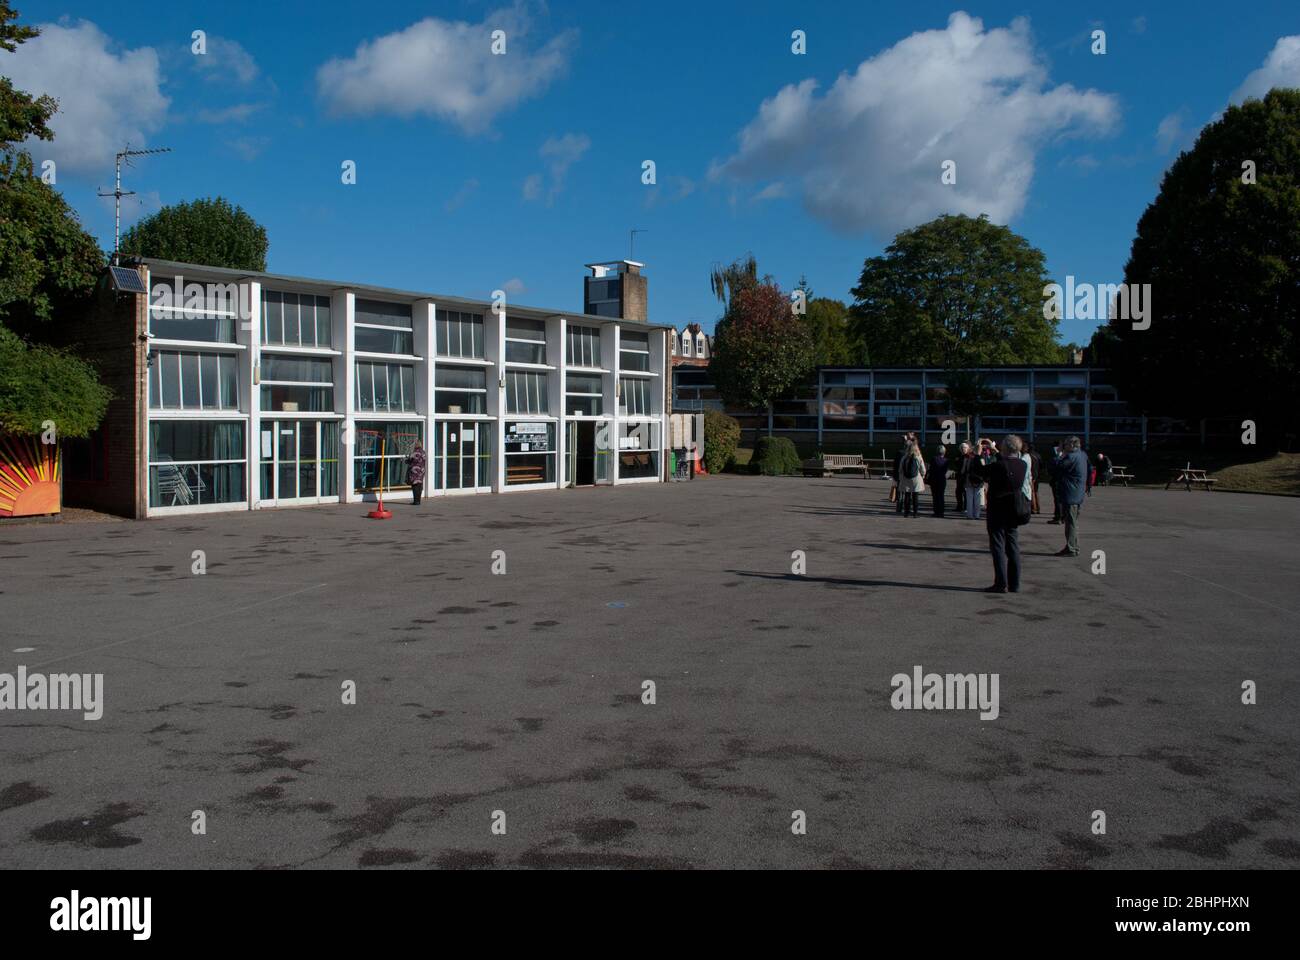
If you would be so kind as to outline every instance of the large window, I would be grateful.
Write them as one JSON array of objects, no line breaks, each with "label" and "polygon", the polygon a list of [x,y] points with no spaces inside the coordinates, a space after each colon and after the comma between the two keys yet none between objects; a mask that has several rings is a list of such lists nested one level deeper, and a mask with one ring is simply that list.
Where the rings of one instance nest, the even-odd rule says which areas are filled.
[{"label": "large window", "polygon": [[239,405],[238,390],[237,357],[223,354],[156,350],[151,352],[149,371],[149,405],[152,410],[237,410]]},{"label": "large window", "polygon": [[555,447],[556,425],[549,422],[507,422],[505,440],[505,482],[507,486],[555,482]]},{"label": "large window", "polygon": [[331,343],[330,297],[267,290],[263,292],[262,301],[263,306],[262,343],[266,345],[276,345],[310,347],[329,347]]},{"label": "large window", "polygon": [[156,420],[150,422],[149,478],[150,506],[155,507],[186,506],[219,503],[231,503],[245,500],[245,464],[244,423],[239,421],[189,420]]},{"label": "large window", "polygon": [[620,353],[619,364],[621,370],[630,371],[646,372],[650,370],[650,354],[648,338],[648,332],[642,331],[630,331],[626,329],[620,329]]},{"label": "large window", "polygon": [[648,416],[652,414],[651,403],[651,381],[642,378],[628,377],[621,377],[619,381],[620,387],[619,410],[621,416]]},{"label": "large window", "polygon": [[406,460],[416,443],[423,441],[422,425],[419,421],[409,422],[357,421],[355,434],[354,487],[355,492],[370,492],[378,488],[382,479],[384,489],[408,486]]},{"label": "large window", "polygon": [[435,369],[435,412],[453,414],[483,414],[487,413],[486,396],[486,373],[483,369],[440,366]]},{"label": "large window", "polygon": [[634,479],[658,476],[658,424],[653,422],[631,424],[622,424],[619,433],[619,479]]},{"label": "large window", "polygon": [[333,365],[332,360],[307,357],[289,357],[263,354],[260,362],[261,406],[262,411],[297,412],[325,412],[334,410]]},{"label": "large window", "polygon": [[569,366],[588,367],[600,367],[600,331],[596,328],[571,325],[568,329],[568,343],[567,362]]},{"label": "large window", "polygon": [[506,413],[511,414],[543,414],[549,412],[547,378],[545,373],[513,370],[506,373]]},{"label": "large window", "polygon": [[546,364],[546,355],[545,321],[539,320],[513,319],[508,317],[506,327],[506,361],[514,363]]},{"label": "large window", "polygon": [[484,359],[484,315],[453,311],[439,310],[436,323],[436,348],[438,356],[467,359]]},{"label": "large window", "polygon": [[412,355],[414,349],[411,310],[409,305],[357,299],[355,303],[355,316],[354,346],[357,351]]},{"label": "large window", "polygon": [[[240,285],[236,283],[216,284],[183,283],[183,278],[156,277],[151,279],[149,327],[152,336],[159,339],[227,343],[234,343],[240,312],[251,313],[250,307],[242,302]],[[176,280],[181,280],[181,287],[177,287]]]},{"label": "large window", "polygon": [[410,364],[356,361],[356,402],[358,412],[416,412],[415,367]]},{"label": "large window", "polygon": [[603,411],[603,398],[602,377],[598,374],[581,374],[569,373],[566,378],[566,415],[599,416]]}]

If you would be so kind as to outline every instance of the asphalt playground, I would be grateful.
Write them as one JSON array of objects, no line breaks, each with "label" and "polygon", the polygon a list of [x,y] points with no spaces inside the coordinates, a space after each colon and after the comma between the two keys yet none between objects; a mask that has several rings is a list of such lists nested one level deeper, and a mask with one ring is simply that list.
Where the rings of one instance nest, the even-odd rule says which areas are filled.
[{"label": "asphalt playground", "polygon": [[[103,674],[103,717],[92,721],[73,711],[0,710],[0,863],[27,868],[710,868],[1295,868],[1300,858],[1299,499],[1176,490],[1098,489],[1082,510],[1081,558],[1056,558],[1063,530],[1039,517],[1021,535],[1026,561],[1021,594],[993,596],[982,521],[895,517],[883,481],[721,476],[674,484],[436,499],[375,522],[357,505],[191,516],[135,523],[30,523],[0,527],[0,672]],[[999,675],[998,718],[967,710],[894,710],[890,678],[920,666],[926,672]]]}]

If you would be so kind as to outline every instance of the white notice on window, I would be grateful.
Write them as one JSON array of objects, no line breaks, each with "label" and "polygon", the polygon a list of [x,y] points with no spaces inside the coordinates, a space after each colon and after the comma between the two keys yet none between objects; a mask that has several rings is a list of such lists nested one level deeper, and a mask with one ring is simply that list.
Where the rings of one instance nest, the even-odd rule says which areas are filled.
[{"label": "white notice on window", "polygon": [[262,431],[262,458],[272,458],[272,448],[273,444],[272,439],[273,436],[271,431]]},{"label": "white notice on window", "polygon": [[528,452],[531,446],[527,443],[523,443],[521,446],[521,452]]}]

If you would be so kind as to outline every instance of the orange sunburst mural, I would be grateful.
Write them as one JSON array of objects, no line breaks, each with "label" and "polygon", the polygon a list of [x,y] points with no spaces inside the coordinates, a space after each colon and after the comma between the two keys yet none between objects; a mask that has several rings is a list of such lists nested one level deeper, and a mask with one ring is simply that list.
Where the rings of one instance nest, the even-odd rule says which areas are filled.
[{"label": "orange sunburst mural", "polygon": [[60,513],[59,465],[56,444],[44,444],[37,436],[23,437],[0,435],[0,518]]}]

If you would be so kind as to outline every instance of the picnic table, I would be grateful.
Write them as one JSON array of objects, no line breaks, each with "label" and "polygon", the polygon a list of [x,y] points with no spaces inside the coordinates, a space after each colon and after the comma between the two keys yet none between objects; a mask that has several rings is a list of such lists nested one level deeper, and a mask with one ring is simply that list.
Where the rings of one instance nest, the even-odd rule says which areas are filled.
[{"label": "picnic table", "polygon": [[1206,470],[1191,468],[1189,463],[1186,467],[1174,471],[1173,475],[1164,488],[1168,490],[1173,484],[1183,484],[1189,492],[1193,485],[1199,485],[1208,491],[1212,489],[1217,480],[1213,478],[1208,478]]},{"label": "picnic table", "polygon": [[1128,481],[1135,479],[1126,466],[1116,465],[1112,464],[1110,476],[1108,483],[1112,481],[1120,481],[1126,488],[1128,485]]}]

